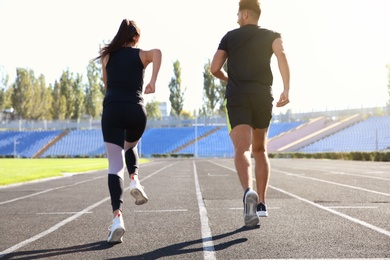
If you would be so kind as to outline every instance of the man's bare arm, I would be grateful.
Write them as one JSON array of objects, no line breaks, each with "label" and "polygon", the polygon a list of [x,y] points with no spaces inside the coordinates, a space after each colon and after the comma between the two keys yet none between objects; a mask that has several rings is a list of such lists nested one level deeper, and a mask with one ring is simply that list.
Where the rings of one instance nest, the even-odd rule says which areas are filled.
[{"label": "man's bare arm", "polygon": [[278,63],[279,70],[283,81],[284,89],[284,90],[280,96],[280,98],[276,105],[277,107],[281,107],[289,103],[289,99],[290,79],[290,72],[288,63],[286,55],[284,50],[282,38],[278,38],[273,41],[272,48],[274,53],[277,59]]},{"label": "man's bare arm", "polygon": [[227,57],[227,53],[225,51],[221,50],[217,50],[217,51],[215,54],[211,63],[210,71],[213,75],[221,80],[226,81],[228,81],[228,77],[226,72],[222,69],[223,66],[226,61]]}]

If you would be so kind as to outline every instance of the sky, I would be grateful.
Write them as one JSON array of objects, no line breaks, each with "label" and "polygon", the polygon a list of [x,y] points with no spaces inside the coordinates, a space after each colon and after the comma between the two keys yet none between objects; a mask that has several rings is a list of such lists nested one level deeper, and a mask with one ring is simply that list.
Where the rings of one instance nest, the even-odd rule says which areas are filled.
[{"label": "sky", "polygon": [[[141,30],[139,48],[146,50],[156,48],[162,51],[163,59],[154,94],[145,96],[146,103],[152,100],[169,102],[169,92],[168,85],[173,73],[173,61],[180,60],[182,75],[182,84],[186,89],[185,94],[184,109],[190,112],[202,106],[203,74],[204,66],[213,56],[221,39],[227,31],[238,28],[237,20],[238,0],[114,0],[110,1],[94,0],[0,0],[0,73],[10,75],[10,82],[14,81],[17,68],[28,68],[33,70],[36,77],[43,73],[47,84],[52,83],[59,78],[64,70],[83,74],[86,81],[86,70],[89,60],[97,56],[101,43],[107,42],[115,36],[122,19],[127,18],[136,21]],[[281,33],[291,72],[290,95],[290,104],[283,108],[275,108],[273,113],[283,113],[289,109],[294,113],[352,108],[385,106],[389,98],[387,91],[388,77],[386,64],[390,64],[390,1],[382,0],[261,0],[262,14],[259,21],[261,27],[271,29]],[[283,86],[275,56],[271,62],[274,78],[273,88],[275,99],[279,99]],[[149,80],[152,66],[148,66],[145,75],[145,84]]]}]

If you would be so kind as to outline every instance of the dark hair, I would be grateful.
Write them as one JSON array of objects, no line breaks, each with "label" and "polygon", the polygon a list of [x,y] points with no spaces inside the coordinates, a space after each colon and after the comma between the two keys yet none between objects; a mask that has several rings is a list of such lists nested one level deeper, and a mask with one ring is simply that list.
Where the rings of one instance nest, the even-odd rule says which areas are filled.
[{"label": "dark hair", "polygon": [[126,19],[123,19],[120,25],[119,29],[117,33],[111,42],[105,46],[100,50],[100,55],[94,59],[98,59],[103,58],[110,53],[115,51],[119,49],[125,45],[126,44],[130,43],[130,44],[135,42],[135,37],[140,36],[140,29],[139,29],[134,21]]},{"label": "dark hair", "polygon": [[244,10],[249,10],[255,13],[259,16],[256,18],[259,18],[261,14],[261,10],[259,1],[257,0],[240,0],[239,5],[239,11]]}]

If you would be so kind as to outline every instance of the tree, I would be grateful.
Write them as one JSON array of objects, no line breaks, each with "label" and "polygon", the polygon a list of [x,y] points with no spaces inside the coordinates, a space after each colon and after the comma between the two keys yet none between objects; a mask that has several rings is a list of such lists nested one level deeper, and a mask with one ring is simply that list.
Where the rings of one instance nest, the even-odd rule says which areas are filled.
[{"label": "tree", "polygon": [[182,110],[180,115],[182,119],[192,119],[194,118],[191,112],[190,111]]},{"label": "tree", "polygon": [[171,113],[173,112],[176,116],[180,116],[180,114],[183,108],[184,98],[185,89],[182,88],[181,81],[181,70],[180,63],[177,59],[173,64],[174,73],[174,77],[172,77],[170,82],[169,85],[170,94],[169,98],[171,105]]},{"label": "tree", "polygon": [[9,77],[9,75],[5,75],[1,70],[0,89],[0,110],[4,110],[6,107],[6,93]]},{"label": "tree", "polygon": [[33,86],[35,82],[34,71],[21,68],[17,68],[16,75],[15,83],[13,85],[13,92],[11,98],[13,107],[19,118],[29,119],[34,103],[39,101],[34,100],[34,93]]},{"label": "tree", "polygon": [[53,119],[56,119],[61,120],[65,119],[66,109],[66,99],[61,93],[60,83],[57,80],[54,82],[54,86],[52,90],[52,99],[51,114]]},{"label": "tree", "polygon": [[209,59],[208,61],[204,66],[203,79],[204,77],[203,96],[203,108],[202,113],[209,115],[213,115],[217,106],[221,107],[223,105],[224,95],[224,90],[226,86],[225,82],[218,80],[211,74],[210,69],[211,63]]},{"label": "tree", "polygon": [[153,100],[152,102],[148,102],[145,107],[147,112],[148,118],[155,119],[160,119],[162,118],[162,114],[159,106],[160,102]]},{"label": "tree", "polygon": [[75,108],[76,99],[73,87],[75,83],[74,82],[73,75],[68,69],[67,71],[63,71],[59,81],[60,93],[60,99],[62,100],[64,96],[66,101],[65,106],[65,112],[64,119],[71,119],[73,116]]},{"label": "tree", "polygon": [[74,109],[73,114],[71,119],[74,119],[79,120],[83,114],[84,112],[84,88],[83,79],[81,74],[77,73],[76,77],[74,81],[73,88],[74,98],[75,96],[74,105]]},{"label": "tree", "polygon": [[203,80],[204,84],[203,89],[203,101],[204,111],[209,115],[213,115],[214,111],[215,108],[218,103],[220,98],[219,93],[217,90],[218,88],[215,77],[211,74],[210,69],[211,64],[210,60],[207,61],[209,62],[204,65]]},{"label": "tree", "polygon": [[97,66],[95,61],[90,61],[87,67],[87,73],[88,83],[85,90],[85,98],[84,102],[85,106],[85,112],[93,118],[94,118],[100,115],[102,111],[102,106],[103,96],[102,89],[104,89],[101,74]]},{"label": "tree", "polygon": [[32,105],[32,110],[30,116],[29,114],[29,119],[38,120],[47,119],[51,119],[50,106],[51,108],[51,95],[50,91],[51,90],[46,87],[45,78],[43,75],[39,75],[41,76],[36,80],[34,80],[33,89],[33,97],[34,101]]}]

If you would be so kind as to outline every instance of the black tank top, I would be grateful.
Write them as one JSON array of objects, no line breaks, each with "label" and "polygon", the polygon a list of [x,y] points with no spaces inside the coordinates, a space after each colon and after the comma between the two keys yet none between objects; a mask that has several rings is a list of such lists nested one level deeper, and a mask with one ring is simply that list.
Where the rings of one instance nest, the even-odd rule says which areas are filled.
[{"label": "black tank top", "polygon": [[143,99],[142,95],[144,72],[144,68],[139,55],[140,48],[123,47],[117,51],[110,53],[110,57],[106,66],[107,76],[107,89],[103,104],[107,104],[114,101],[121,101],[133,103],[143,104]]}]

